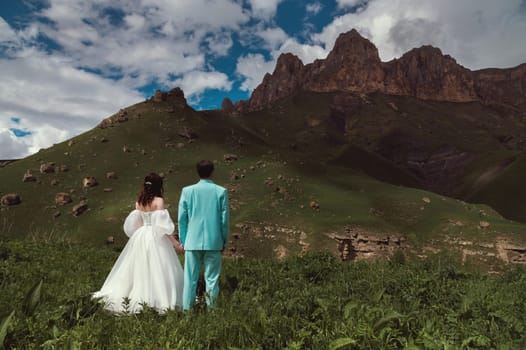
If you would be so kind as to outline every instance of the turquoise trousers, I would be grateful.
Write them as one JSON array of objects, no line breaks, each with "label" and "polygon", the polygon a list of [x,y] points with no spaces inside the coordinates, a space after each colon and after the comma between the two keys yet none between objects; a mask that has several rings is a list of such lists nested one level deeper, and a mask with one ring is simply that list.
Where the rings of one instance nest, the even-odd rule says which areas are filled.
[{"label": "turquoise trousers", "polygon": [[221,251],[211,250],[190,250],[185,252],[184,278],[183,297],[183,310],[190,310],[195,303],[197,285],[202,263],[204,264],[204,275],[206,287],[206,302],[209,307],[213,307],[214,301],[219,293],[219,278],[222,264],[221,257]]}]

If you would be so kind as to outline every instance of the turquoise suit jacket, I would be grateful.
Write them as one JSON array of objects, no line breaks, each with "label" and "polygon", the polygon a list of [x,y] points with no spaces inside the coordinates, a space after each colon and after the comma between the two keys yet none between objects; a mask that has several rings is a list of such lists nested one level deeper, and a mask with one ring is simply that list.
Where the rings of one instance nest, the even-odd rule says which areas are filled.
[{"label": "turquoise suit jacket", "polygon": [[180,240],[185,250],[223,250],[226,246],[229,234],[229,214],[228,193],[225,188],[217,185],[208,179],[201,179],[198,183],[183,188],[179,202],[178,215],[178,223]]}]

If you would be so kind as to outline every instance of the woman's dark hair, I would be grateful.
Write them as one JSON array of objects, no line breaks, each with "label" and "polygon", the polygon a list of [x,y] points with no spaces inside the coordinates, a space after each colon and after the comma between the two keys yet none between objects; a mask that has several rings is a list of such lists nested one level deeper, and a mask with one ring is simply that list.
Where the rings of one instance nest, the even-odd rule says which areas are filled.
[{"label": "woman's dark hair", "polygon": [[139,196],[137,201],[142,207],[146,207],[152,203],[154,197],[163,197],[164,188],[163,187],[163,181],[162,177],[155,173],[151,173],[144,177],[143,188]]},{"label": "woman's dark hair", "polygon": [[214,163],[208,160],[201,160],[196,164],[196,168],[200,178],[209,178],[211,175],[214,169]]}]

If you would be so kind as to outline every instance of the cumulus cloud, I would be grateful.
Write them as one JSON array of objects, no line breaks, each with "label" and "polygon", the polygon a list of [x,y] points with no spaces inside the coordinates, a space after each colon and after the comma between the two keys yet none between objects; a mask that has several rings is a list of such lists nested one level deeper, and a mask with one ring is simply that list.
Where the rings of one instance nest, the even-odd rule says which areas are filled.
[{"label": "cumulus cloud", "polygon": [[245,91],[251,91],[260,84],[265,74],[273,71],[276,61],[274,60],[267,61],[262,54],[248,54],[238,58],[236,67],[236,71],[244,80],[240,88]]},{"label": "cumulus cloud", "polygon": [[279,28],[273,28],[262,31],[258,34],[264,41],[264,46],[270,50],[271,59],[267,60],[262,54],[248,54],[238,58],[236,68],[236,73],[242,77],[243,81],[241,85],[241,89],[247,91],[251,91],[260,84],[265,74],[273,71],[279,55],[286,53],[290,53],[294,54],[300,58],[304,64],[312,63],[316,59],[327,57],[328,51],[319,45],[301,44],[297,40],[286,35],[284,31]]},{"label": "cumulus cloud", "polygon": [[28,145],[25,141],[15,136],[8,128],[4,128],[0,127],[0,159],[14,159],[22,157],[29,154]]},{"label": "cumulus cloud", "polygon": [[[526,11],[520,0],[510,0],[497,2],[489,0],[465,0],[461,2],[454,0],[432,1],[402,0],[397,1],[383,0],[375,0],[367,3],[358,11],[338,16],[319,33],[312,36],[313,40],[327,48],[331,48],[339,34],[355,28],[377,46],[382,60],[386,61],[399,56],[412,48],[427,44],[439,47],[446,53],[456,58],[462,64],[471,69],[490,67],[510,67],[523,62],[526,55],[526,40],[524,34],[526,30]],[[355,6],[360,1],[350,0],[339,0],[339,6]]]},{"label": "cumulus cloud", "polygon": [[3,43],[8,42],[16,40],[16,35],[7,22],[1,17],[0,18],[0,43],[5,42]]},{"label": "cumulus cloud", "polygon": [[269,18],[276,14],[277,8],[279,4],[283,0],[249,0],[252,10],[252,15],[255,17],[265,18]]},{"label": "cumulus cloud", "polygon": [[[71,67],[66,59],[42,54],[38,55],[33,54],[16,59],[0,59],[0,71],[2,71],[2,84],[0,84],[0,127],[2,131],[2,144],[12,142],[12,147],[0,147],[0,158],[22,157],[66,139],[93,127],[104,118],[114,113],[120,108],[140,101],[144,98],[135,91],[111,80]],[[14,127],[32,134],[17,138],[10,129]]]},{"label": "cumulus cloud", "polygon": [[189,96],[202,93],[207,89],[230,90],[232,85],[227,75],[223,73],[217,72],[193,71],[185,74],[183,78],[175,80],[174,83],[182,88],[185,93]]},{"label": "cumulus cloud", "polygon": [[264,48],[271,50],[277,50],[289,37],[281,28],[277,27],[269,27],[262,30],[257,31],[257,36],[264,40]]},{"label": "cumulus cloud", "polygon": [[[101,1],[75,1],[49,0],[49,6],[40,12],[41,18],[45,20],[41,25],[44,34],[62,47],[63,53],[74,59],[78,65],[100,71],[107,76],[118,75],[129,84],[139,87],[152,81],[167,82],[167,76],[180,76],[204,67],[206,54],[224,56],[232,45],[230,34],[248,20],[249,16],[239,3],[231,0],[184,0],[178,1],[156,0],[122,0],[112,4]],[[203,43],[208,50],[203,53]]]}]

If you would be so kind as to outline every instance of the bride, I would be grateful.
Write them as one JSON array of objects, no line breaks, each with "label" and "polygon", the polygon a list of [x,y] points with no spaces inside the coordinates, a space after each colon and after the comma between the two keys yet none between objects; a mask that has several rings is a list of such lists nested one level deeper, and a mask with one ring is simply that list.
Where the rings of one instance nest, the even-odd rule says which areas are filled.
[{"label": "bride", "polygon": [[182,306],[183,276],[183,270],[174,248],[182,251],[182,246],[172,236],[175,228],[168,212],[164,207],[163,192],[163,181],[161,177],[153,172],[145,177],[142,190],[136,203],[136,209],[129,214],[124,223],[124,230],[129,239],[127,243],[106,279],[101,289],[92,295],[96,298],[101,298],[108,310],[115,312],[125,312],[136,313],[141,311],[144,304],[154,308],[160,312]]}]

